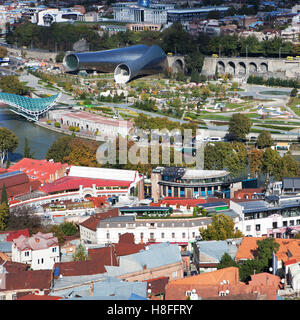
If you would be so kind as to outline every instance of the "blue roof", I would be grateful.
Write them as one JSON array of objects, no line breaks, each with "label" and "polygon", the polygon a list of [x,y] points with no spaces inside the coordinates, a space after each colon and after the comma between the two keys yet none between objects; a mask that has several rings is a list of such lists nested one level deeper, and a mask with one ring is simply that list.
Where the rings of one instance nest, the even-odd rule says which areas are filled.
[{"label": "blue roof", "polygon": [[2,241],[0,243],[0,252],[7,253],[12,252],[12,242]]},{"label": "blue roof", "polygon": [[[102,281],[93,283],[93,295],[91,297],[90,284],[86,284],[65,290],[64,289],[63,296],[63,300],[115,300],[139,300],[146,299],[147,293],[147,282],[129,282],[113,277],[107,277]],[[53,292],[52,295],[57,295],[57,293]],[[139,297],[139,299],[136,298]]]},{"label": "blue roof", "polygon": [[202,253],[214,259],[216,263],[219,263],[222,257],[225,253],[228,253],[234,260],[237,251],[238,249],[236,245],[236,243],[240,242],[242,240],[238,239],[234,239],[228,240],[230,239],[226,240],[221,240],[199,241],[198,240],[197,245],[199,248],[200,253]]}]

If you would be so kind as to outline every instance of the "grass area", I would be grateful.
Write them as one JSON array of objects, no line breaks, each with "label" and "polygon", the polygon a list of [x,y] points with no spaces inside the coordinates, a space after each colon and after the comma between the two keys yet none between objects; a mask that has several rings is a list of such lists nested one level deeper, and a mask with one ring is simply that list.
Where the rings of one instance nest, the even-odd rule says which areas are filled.
[{"label": "grass area", "polygon": [[[250,132],[255,133],[260,133],[265,130],[261,129],[251,128]],[[281,132],[277,131],[268,131],[272,134],[281,134]]]},{"label": "grass area", "polygon": [[300,115],[300,108],[295,107],[298,105],[300,105],[300,97],[293,97],[292,99],[291,97],[288,103],[288,105],[299,117]]},{"label": "grass area", "polygon": [[263,124],[259,124],[260,127],[263,127],[271,129],[280,130],[284,130],[289,131],[293,129],[296,129],[296,127],[280,126],[275,125]]}]

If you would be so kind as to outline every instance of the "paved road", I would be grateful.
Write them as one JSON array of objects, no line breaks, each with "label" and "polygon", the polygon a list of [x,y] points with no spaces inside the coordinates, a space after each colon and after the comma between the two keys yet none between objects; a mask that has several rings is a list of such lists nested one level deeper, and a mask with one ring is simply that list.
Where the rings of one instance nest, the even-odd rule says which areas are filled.
[{"label": "paved road", "polygon": [[55,89],[45,88],[38,83],[40,79],[29,73],[24,72],[20,77],[20,81],[22,81],[27,82],[27,86],[31,87],[35,89],[36,94],[48,94],[53,95],[59,92],[61,92],[62,96],[61,97],[60,102],[71,105],[75,105],[77,102],[73,97],[67,94],[60,88]]}]

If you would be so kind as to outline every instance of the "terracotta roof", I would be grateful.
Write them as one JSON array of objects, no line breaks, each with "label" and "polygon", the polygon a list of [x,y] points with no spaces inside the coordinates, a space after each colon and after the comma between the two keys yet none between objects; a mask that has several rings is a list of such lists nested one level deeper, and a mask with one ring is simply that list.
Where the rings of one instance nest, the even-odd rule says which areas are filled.
[{"label": "terracotta roof", "polygon": [[99,221],[109,218],[118,216],[119,215],[119,211],[118,208],[114,208],[105,212],[99,213],[98,213],[94,216],[93,214],[92,216],[81,223],[79,224],[82,226],[91,230],[96,231]]},{"label": "terracotta roof", "polygon": [[[198,275],[177,280],[171,281],[166,285],[166,289],[165,300],[187,300],[186,292],[195,289],[198,296],[205,300],[222,299],[219,295],[221,291],[226,292],[228,289],[228,295],[223,297],[226,300],[232,300],[248,296],[254,298],[252,295],[258,293],[257,298],[261,300],[276,300],[276,293],[279,288],[278,285],[278,281],[279,277],[268,274],[258,274],[253,277],[253,281],[248,284],[239,281],[239,272],[238,268],[232,267],[227,268],[215,271],[203,273]],[[229,280],[229,283],[220,283],[224,280]]]},{"label": "terracotta roof", "polygon": [[147,284],[147,290],[150,289],[151,289],[151,294],[153,295],[164,294],[165,292],[165,288],[166,286],[169,281],[169,277],[160,277],[158,278],[157,278],[146,280]]},{"label": "terracotta roof", "polygon": [[5,186],[8,198],[13,197],[24,195],[31,192],[32,191],[36,190],[39,186],[40,184],[36,185],[36,183],[31,183],[31,182],[26,174],[20,171],[16,171],[12,172],[9,172],[4,175],[5,174],[0,174],[0,190],[2,190],[4,184]]},{"label": "terracotta roof", "polygon": [[40,160],[27,158],[23,158],[18,162],[10,167],[8,171],[12,171],[19,170],[24,172],[33,180],[38,179],[41,183],[48,182],[52,175],[54,180],[55,178],[55,174],[60,170],[68,167],[68,164],[63,164],[59,162],[55,162],[47,161],[46,159]]},{"label": "terracotta roof", "polygon": [[[1,258],[0,259],[0,264],[2,265],[4,264],[4,266],[7,272],[11,273],[15,273],[23,271],[27,271],[26,270],[28,266],[28,265],[23,263],[15,262],[9,260],[5,260]],[[5,262],[5,264],[3,263]]]},{"label": "terracotta roof", "polygon": [[23,235],[27,237],[29,237],[29,233],[28,229],[22,229],[18,230],[6,231],[0,232],[0,235],[5,236],[6,236],[6,241],[10,242],[17,238],[21,235]]},{"label": "terracotta roof", "polygon": [[[285,239],[275,238],[275,240],[280,246],[276,254],[277,259],[284,262],[288,261],[291,259],[296,259],[296,261],[300,261],[300,239]],[[243,259],[253,259],[255,256],[257,248],[257,241],[265,239],[265,237],[244,237],[239,247],[235,257],[236,261]]]},{"label": "terracotta roof", "polygon": [[58,179],[51,183],[49,183],[44,186],[40,188],[40,190],[46,193],[61,192],[61,191],[78,189],[82,184],[83,188],[90,187],[92,187],[95,183],[96,187],[104,187],[108,186],[113,187],[113,186],[120,187],[129,187],[131,183],[130,181],[113,180],[105,179],[98,179],[78,177],[68,176],[66,176],[59,179]]},{"label": "terracotta roof", "polygon": [[[118,265],[115,253],[110,247],[103,247],[105,248],[93,249],[88,249],[90,260],[83,261],[79,261],[65,262],[55,263],[54,268],[59,268],[59,274],[62,274],[64,276],[72,276],[89,275],[105,273],[106,272],[105,265],[108,266],[112,265],[117,266]],[[110,262],[112,257],[112,263]],[[112,256],[111,254],[112,251]]]},{"label": "terracotta roof", "polygon": [[52,270],[31,270],[27,271],[10,272],[6,274],[6,288],[1,290],[0,291],[16,290],[21,289],[37,289],[41,290],[50,289],[51,282],[52,276]]},{"label": "terracotta roof", "polygon": [[235,284],[239,282],[239,269],[236,267],[229,267],[227,268],[222,269],[215,271],[202,273],[197,275],[184,278],[172,281],[172,283],[181,284],[198,284],[196,283],[203,285],[219,285],[221,281],[225,280],[229,280],[230,284]]},{"label": "terracotta roof", "polygon": [[242,241],[239,247],[238,248],[235,258],[236,262],[237,261],[241,259],[254,259],[257,248],[257,240],[262,240],[266,238],[264,237],[243,237]]}]

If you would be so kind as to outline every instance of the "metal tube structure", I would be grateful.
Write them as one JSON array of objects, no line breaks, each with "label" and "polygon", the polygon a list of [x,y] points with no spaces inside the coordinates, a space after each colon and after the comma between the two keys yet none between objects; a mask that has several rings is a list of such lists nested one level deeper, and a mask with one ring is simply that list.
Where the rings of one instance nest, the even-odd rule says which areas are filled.
[{"label": "metal tube structure", "polygon": [[126,83],[136,77],[160,73],[166,68],[166,53],[158,46],[137,45],[128,47],[94,52],[69,53],[65,57],[63,62],[67,71],[92,70],[96,70],[102,72],[114,72],[114,78],[117,83]]}]

